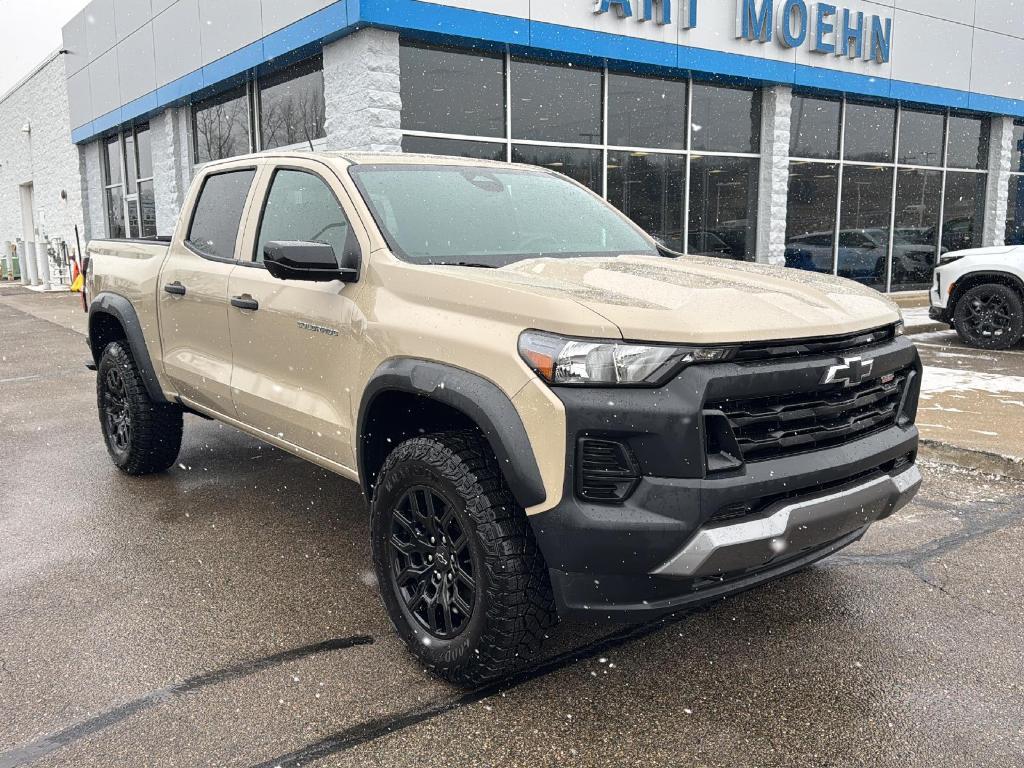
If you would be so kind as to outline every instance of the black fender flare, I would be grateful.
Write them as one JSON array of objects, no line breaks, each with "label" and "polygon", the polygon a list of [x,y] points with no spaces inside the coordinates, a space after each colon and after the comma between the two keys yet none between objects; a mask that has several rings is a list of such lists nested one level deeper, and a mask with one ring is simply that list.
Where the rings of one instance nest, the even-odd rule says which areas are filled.
[{"label": "black fender flare", "polygon": [[467,370],[446,364],[412,358],[396,358],[384,362],[377,368],[364,389],[358,416],[358,465],[360,480],[368,499],[372,495],[364,439],[366,420],[376,397],[388,391],[398,391],[425,397],[456,409],[472,420],[481,431],[495,455],[510,489],[521,506],[528,507],[544,502],[547,495],[536,459],[523,422],[510,398],[494,383]]},{"label": "black fender flare", "polygon": [[129,347],[150,398],[155,403],[167,403],[157,378],[137,313],[129,300],[121,295],[103,291],[92,300],[89,307],[88,320],[89,333],[88,338],[94,361],[98,364],[102,349],[96,349],[94,345],[94,324],[97,317],[107,315],[116,319],[124,330]]}]

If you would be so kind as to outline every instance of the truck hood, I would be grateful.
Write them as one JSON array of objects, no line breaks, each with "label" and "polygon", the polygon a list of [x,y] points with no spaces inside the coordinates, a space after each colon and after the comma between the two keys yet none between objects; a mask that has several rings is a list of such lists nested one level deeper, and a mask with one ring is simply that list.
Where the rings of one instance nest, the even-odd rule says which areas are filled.
[{"label": "truck hood", "polygon": [[847,280],[793,269],[699,257],[664,258],[639,256],[621,256],[603,258],[536,258],[493,270],[473,269],[477,281],[568,297],[616,325],[624,339],[697,343],[729,343],[839,335],[879,327],[899,320],[897,306],[872,289]]}]

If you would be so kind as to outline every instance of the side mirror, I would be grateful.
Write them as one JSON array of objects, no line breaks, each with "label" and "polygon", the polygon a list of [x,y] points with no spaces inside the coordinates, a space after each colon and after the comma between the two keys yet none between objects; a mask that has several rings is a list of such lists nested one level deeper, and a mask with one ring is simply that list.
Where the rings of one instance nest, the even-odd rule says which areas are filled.
[{"label": "side mirror", "polygon": [[320,282],[339,280],[346,282],[357,282],[359,274],[358,268],[350,267],[339,267],[333,247],[327,243],[295,241],[270,241],[264,245],[264,264],[271,275],[276,278]]}]

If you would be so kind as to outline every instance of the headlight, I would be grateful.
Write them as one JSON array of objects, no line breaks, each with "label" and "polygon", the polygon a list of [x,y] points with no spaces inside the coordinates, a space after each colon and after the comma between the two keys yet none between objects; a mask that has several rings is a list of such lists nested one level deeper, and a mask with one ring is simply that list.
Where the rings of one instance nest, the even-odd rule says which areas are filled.
[{"label": "headlight", "polygon": [[940,266],[952,263],[961,259],[968,255],[966,252],[951,252],[949,253],[940,254],[939,259],[939,264]]},{"label": "headlight", "polygon": [[894,327],[894,336],[899,337],[904,336],[906,331],[905,319],[901,310],[899,316],[900,318],[897,322]]},{"label": "headlight", "polygon": [[578,339],[535,331],[526,331],[519,338],[519,353],[528,366],[549,384],[602,386],[617,385],[656,385],[687,363],[714,362],[727,359],[731,350],[722,348],[701,348],[666,345],[648,345],[614,341]]}]

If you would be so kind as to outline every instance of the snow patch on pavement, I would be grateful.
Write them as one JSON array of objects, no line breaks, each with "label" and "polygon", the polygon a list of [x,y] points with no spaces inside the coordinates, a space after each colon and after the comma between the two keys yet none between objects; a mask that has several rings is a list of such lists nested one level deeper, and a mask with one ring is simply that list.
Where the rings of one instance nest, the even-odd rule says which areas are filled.
[{"label": "snow patch on pavement", "polygon": [[922,385],[922,393],[926,395],[950,391],[971,390],[986,392],[994,394],[1011,393],[1024,393],[1024,377],[927,366],[924,370]]}]

